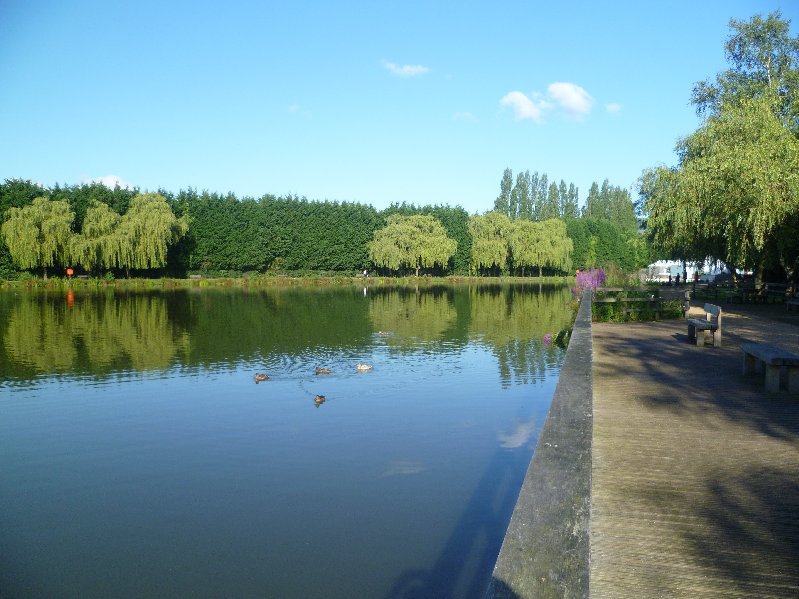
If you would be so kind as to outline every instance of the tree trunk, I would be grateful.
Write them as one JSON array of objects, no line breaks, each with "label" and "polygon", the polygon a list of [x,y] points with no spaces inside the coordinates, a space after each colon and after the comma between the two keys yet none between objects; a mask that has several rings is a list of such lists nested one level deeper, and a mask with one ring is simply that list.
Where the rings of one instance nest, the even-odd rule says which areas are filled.
[{"label": "tree trunk", "polygon": [[738,286],[738,281],[737,270],[734,264],[728,263],[727,262],[727,266],[730,271],[731,277],[733,282],[733,286],[737,288]]},{"label": "tree trunk", "polygon": [[539,282],[541,282],[542,278],[542,266],[539,265],[538,270],[539,268]]},{"label": "tree trunk", "polygon": [[758,261],[755,272],[755,286],[758,290],[762,287],[763,281],[763,274],[764,270],[765,258],[761,256],[761,257]]},{"label": "tree trunk", "polygon": [[787,261],[782,253],[780,253],[779,262],[785,273],[786,281],[792,282],[798,266],[799,266],[799,258],[791,265]]}]

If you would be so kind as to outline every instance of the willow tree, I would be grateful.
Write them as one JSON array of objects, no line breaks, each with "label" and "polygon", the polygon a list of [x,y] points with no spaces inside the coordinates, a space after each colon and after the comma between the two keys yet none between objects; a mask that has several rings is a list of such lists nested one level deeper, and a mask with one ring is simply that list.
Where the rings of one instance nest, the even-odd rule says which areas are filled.
[{"label": "willow tree", "polygon": [[509,233],[509,244],[514,266],[520,268],[523,277],[525,268],[529,267],[531,271],[533,266],[543,264],[544,244],[544,232],[541,222],[526,220],[518,220],[513,222]]},{"label": "willow tree", "polygon": [[648,216],[648,227],[660,244],[685,244],[689,255],[705,254],[710,258],[724,261],[732,270],[736,267],[753,268],[760,277],[767,257],[778,259],[790,278],[799,264],[796,247],[787,245],[785,240],[795,240],[799,234],[799,141],[777,115],[773,98],[766,96],[723,105],[718,115],[710,116],[705,125],[681,142],[677,149],[681,157],[679,168],[648,171],[642,180],[642,195]]},{"label": "willow tree", "polygon": [[477,271],[486,268],[490,269],[497,268],[501,270],[507,267],[509,252],[509,239],[513,224],[508,215],[495,211],[481,215],[475,215],[470,218],[468,227],[472,238],[472,268]]},{"label": "willow tree", "polygon": [[542,266],[556,269],[562,271],[567,271],[571,270],[572,262],[571,258],[573,251],[573,241],[568,237],[565,222],[559,219],[551,219],[540,223],[543,229],[544,235],[544,252],[542,256],[542,262],[539,262],[539,278],[541,275]]},{"label": "willow tree", "polygon": [[562,271],[570,270],[573,247],[572,241],[568,238],[565,223],[559,219],[550,219],[545,221],[536,222],[528,221],[516,221],[511,229],[509,239],[514,265],[521,267],[523,276],[525,267],[537,266],[540,279],[544,267],[555,268]]},{"label": "willow tree", "polygon": [[418,215],[404,216],[400,214],[394,214],[388,217],[384,228],[375,231],[373,238],[368,244],[369,258],[375,265],[396,271],[402,268],[413,268],[418,277],[420,268],[431,268],[438,264],[444,268],[457,249],[457,243],[447,236],[446,230],[437,218],[427,215]]},{"label": "willow tree", "polygon": [[19,208],[13,207],[8,209],[5,221],[2,226],[2,234],[13,260],[17,266],[23,269],[43,268],[43,277],[47,279],[47,268],[57,264],[65,264],[69,255],[69,244],[72,233],[71,226],[74,219],[74,214],[66,201],[52,201],[42,197],[34,199],[30,205]]},{"label": "willow tree", "polygon": [[138,269],[160,268],[166,265],[168,247],[179,240],[188,231],[188,223],[185,217],[178,219],[164,197],[157,193],[139,194],[132,200],[128,212],[120,219],[116,236],[118,247],[117,266],[126,270],[128,277],[130,268]]},{"label": "willow tree", "polygon": [[119,247],[118,228],[122,218],[108,205],[93,199],[84,219],[81,233],[74,236],[71,241],[71,251],[72,259],[78,264],[90,272],[98,268],[109,269],[117,264],[119,257]]}]

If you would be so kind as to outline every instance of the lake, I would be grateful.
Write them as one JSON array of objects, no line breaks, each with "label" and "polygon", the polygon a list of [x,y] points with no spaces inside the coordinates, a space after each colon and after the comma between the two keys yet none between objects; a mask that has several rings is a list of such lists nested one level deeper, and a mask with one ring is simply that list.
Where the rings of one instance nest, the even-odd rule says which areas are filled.
[{"label": "lake", "polygon": [[[546,418],[565,350],[549,339],[572,323],[571,294],[567,288],[530,285],[464,285],[422,288],[344,288],[196,289],[166,292],[0,292],[0,595],[12,597],[482,597],[488,581],[539,433]],[[254,373],[266,373],[270,379],[256,384]],[[373,367],[364,373],[355,368],[360,362]]]}]

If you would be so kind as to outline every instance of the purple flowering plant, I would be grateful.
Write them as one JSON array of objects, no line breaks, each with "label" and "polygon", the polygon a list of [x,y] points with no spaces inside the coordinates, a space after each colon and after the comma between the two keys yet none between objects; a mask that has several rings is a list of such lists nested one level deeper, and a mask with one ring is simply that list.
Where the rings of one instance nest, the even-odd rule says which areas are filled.
[{"label": "purple flowering plant", "polygon": [[571,291],[575,297],[581,296],[583,291],[589,287],[594,289],[605,286],[606,275],[603,269],[592,269],[585,271],[581,271],[576,274],[576,287]]}]

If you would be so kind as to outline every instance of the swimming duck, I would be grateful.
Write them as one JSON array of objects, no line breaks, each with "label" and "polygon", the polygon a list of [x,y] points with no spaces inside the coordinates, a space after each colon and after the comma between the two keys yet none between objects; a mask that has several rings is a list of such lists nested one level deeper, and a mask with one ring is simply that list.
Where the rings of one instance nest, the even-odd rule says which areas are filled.
[{"label": "swimming duck", "polygon": [[269,380],[269,376],[265,374],[260,373],[256,373],[254,377],[256,385],[260,382],[266,381]]},{"label": "swimming duck", "polygon": [[391,333],[389,332],[380,330],[379,332],[378,330],[378,335],[381,337],[387,337],[391,335]]},{"label": "swimming duck", "polygon": [[317,408],[326,401],[326,397],[323,395],[316,395],[314,398],[314,403]]},{"label": "swimming duck", "polygon": [[362,372],[369,371],[373,369],[372,365],[362,363],[358,363],[356,366],[356,371]]},{"label": "swimming duck", "polygon": [[328,368],[321,367],[316,367],[315,372],[316,375],[325,374],[330,374],[331,372],[332,371]]}]

